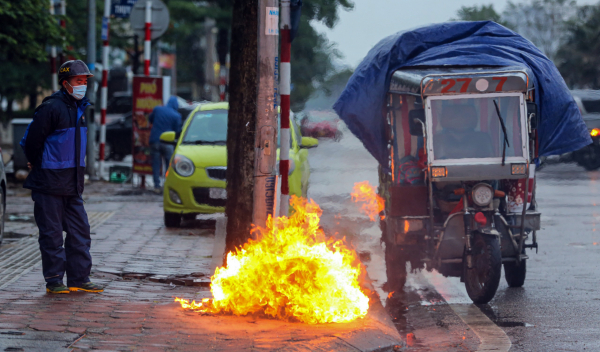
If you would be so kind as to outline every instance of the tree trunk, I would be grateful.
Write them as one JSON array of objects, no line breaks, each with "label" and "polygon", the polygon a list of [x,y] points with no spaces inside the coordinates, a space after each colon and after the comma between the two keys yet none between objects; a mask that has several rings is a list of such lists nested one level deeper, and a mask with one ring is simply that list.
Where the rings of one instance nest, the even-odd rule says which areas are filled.
[{"label": "tree trunk", "polygon": [[13,106],[14,98],[10,98],[8,99],[7,99],[6,118],[6,119],[9,123],[12,119],[13,111]]},{"label": "tree trunk", "polygon": [[29,110],[35,110],[35,109],[37,106],[37,98],[38,94],[37,91],[36,91],[29,93]]},{"label": "tree trunk", "polygon": [[257,71],[258,39],[258,0],[234,0],[233,9],[231,50],[230,90],[227,147],[228,153],[227,166],[227,193],[226,212],[227,220],[226,253],[240,247],[251,238],[250,232],[252,223],[253,205],[255,142],[255,130],[257,115],[257,84],[258,80]]}]

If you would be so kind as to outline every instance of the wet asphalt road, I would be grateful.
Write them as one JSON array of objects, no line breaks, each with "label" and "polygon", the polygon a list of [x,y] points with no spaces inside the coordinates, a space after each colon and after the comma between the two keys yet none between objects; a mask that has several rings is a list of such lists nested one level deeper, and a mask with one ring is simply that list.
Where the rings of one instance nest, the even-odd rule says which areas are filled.
[{"label": "wet asphalt road", "polygon": [[542,230],[538,232],[539,252],[528,250],[527,277],[524,288],[508,288],[503,277],[495,298],[487,305],[476,306],[471,304],[463,285],[458,278],[445,278],[438,274],[424,271],[410,274],[404,292],[391,294],[383,289],[386,279],[382,245],[379,240],[381,235],[378,224],[370,221],[351,200],[350,193],[355,182],[368,180],[373,186],[378,184],[377,163],[351,133],[346,131],[341,142],[322,140],[319,147],[310,150],[311,178],[309,194],[323,208],[322,224],[326,231],[348,237],[366,260],[367,271],[385,306],[392,316],[401,335],[408,336],[409,351],[470,351],[488,347],[492,350],[529,351],[600,351],[600,171],[588,172],[574,164],[551,165],[539,171],[537,190],[538,209],[542,212]]}]

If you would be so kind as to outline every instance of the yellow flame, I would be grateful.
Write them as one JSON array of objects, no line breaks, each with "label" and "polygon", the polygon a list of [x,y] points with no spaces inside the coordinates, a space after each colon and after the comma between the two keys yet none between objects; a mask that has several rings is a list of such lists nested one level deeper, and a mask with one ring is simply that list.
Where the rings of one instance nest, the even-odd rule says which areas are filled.
[{"label": "yellow flame", "polygon": [[383,199],[377,193],[375,188],[370,185],[368,181],[361,182],[355,183],[353,190],[351,194],[352,200],[359,203],[363,203],[360,209],[369,217],[371,221],[375,221],[382,210],[383,211],[385,208],[385,203]]},{"label": "yellow flame", "polygon": [[211,282],[212,300],[206,300],[199,304],[176,298],[183,308],[198,310],[211,313],[231,313],[238,315],[257,313],[282,319],[294,318],[309,324],[336,322],[349,322],[366,315],[369,305],[369,299],[361,290],[359,283],[361,272],[360,263],[355,252],[347,247],[343,240],[328,239],[319,227],[321,209],[314,201],[292,196],[290,203],[295,212],[288,218],[284,216],[276,219],[269,217],[266,228],[254,227],[253,232],[258,240],[251,240],[235,253],[230,252],[227,256],[227,267],[217,268]]}]

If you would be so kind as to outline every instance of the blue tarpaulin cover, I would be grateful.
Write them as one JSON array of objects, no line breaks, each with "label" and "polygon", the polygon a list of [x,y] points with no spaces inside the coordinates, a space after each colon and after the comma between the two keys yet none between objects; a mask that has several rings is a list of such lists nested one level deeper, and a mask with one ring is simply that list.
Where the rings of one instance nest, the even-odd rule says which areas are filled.
[{"label": "blue tarpaulin cover", "polygon": [[496,23],[489,21],[477,22],[450,22],[432,25],[414,30],[395,34],[385,38],[372,48],[356,69],[333,108],[350,129],[363,143],[366,148],[379,162],[383,167],[387,167],[388,154],[384,132],[385,120],[382,115],[392,72],[400,68],[427,66],[518,66],[532,69],[539,116],[539,155],[544,156],[560,154],[577,150],[591,143],[591,138],[577,106],[557,68],[542,52],[529,41],[518,34]]}]

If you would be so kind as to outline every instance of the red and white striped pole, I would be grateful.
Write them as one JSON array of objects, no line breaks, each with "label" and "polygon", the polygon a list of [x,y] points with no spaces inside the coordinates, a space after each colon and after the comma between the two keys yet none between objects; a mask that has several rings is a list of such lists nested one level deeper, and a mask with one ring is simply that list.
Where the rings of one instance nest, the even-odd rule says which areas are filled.
[{"label": "red and white striped pole", "polygon": [[146,1],[145,14],[145,31],[144,54],[144,75],[149,77],[150,73],[150,69],[151,47],[151,31],[152,9],[152,1]]},{"label": "red and white striped pole", "polygon": [[100,145],[99,150],[99,165],[100,169],[99,173],[101,176],[104,169],[106,134],[106,120],[107,98],[107,85],[108,77],[109,55],[109,40],[110,18],[110,14],[111,0],[105,0],[104,5],[102,36],[103,47],[102,50],[102,67],[101,98],[100,109],[101,107]]},{"label": "red and white striped pole", "polygon": [[281,98],[280,107],[281,111],[280,162],[279,161],[281,180],[281,193],[280,216],[288,216],[289,210],[289,185],[288,178],[290,166],[289,156],[290,138],[290,113],[291,67],[290,63],[291,51],[291,41],[290,32],[291,28],[290,9],[290,0],[281,0],[281,24],[280,28],[281,48],[280,73],[280,94]]},{"label": "red and white striped pole", "polygon": [[[58,91],[59,87],[58,88],[57,68],[57,64],[56,60],[57,56],[57,50],[56,46],[51,46],[50,50],[51,50],[50,64],[51,66],[51,73],[52,91],[54,92]],[[50,13],[54,18],[55,12],[54,5],[54,1],[50,0]]]}]

